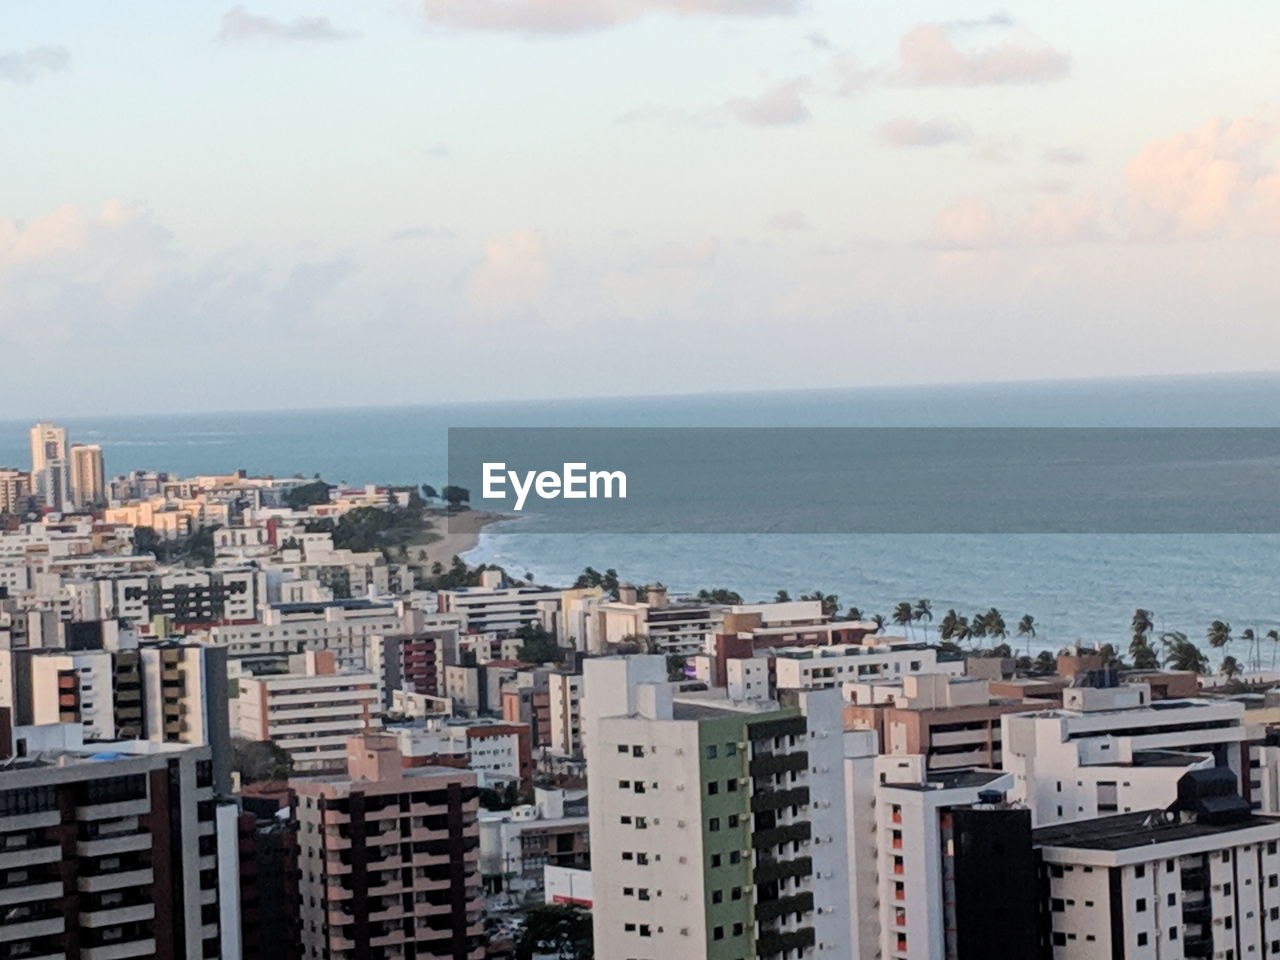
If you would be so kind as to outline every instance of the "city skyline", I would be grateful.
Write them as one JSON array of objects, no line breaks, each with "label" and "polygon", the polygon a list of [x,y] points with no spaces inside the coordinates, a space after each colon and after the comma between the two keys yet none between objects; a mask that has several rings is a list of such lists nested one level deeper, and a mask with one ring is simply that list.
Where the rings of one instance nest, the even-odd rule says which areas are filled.
[{"label": "city skyline", "polygon": [[[1190,5],[958,7],[934,2],[867,11],[832,2],[423,2],[380,8],[265,0],[112,10],[74,2],[6,10],[0,95],[21,150],[0,159],[0,348],[19,361],[8,373],[15,417],[173,408],[246,409],[442,402],[463,399],[665,394],[741,389],[743,370],[772,387],[796,388],[1275,369],[1280,335],[1268,312],[1279,290],[1266,267],[1280,227],[1277,100],[1258,80],[1270,68],[1269,9],[1255,2],[1205,17]],[[389,352],[425,370],[385,376]],[[212,375],[185,376],[198,357]],[[58,379],[57,404],[41,386]]]}]

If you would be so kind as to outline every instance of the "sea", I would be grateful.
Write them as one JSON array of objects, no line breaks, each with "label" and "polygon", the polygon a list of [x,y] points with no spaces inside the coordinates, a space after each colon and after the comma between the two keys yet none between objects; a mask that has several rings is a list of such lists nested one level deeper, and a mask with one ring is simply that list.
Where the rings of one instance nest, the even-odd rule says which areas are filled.
[{"label": "sea", "polygon": [[[501,523],[488,527],[465,560],[499,565],[514,575],[549,584],[570,584],[584,567],[616,570],[622,579],[638,583],[661,581],[674,593],[726,587],[751,601],[820,590],[867,614],[889,615],[897,602],[929,599],[936,620],[911,627],[915,637],[931,637],[948,608],[968,616],[995,606],[1012,627],[1025,613],[1035,617],[1036,636],[1009,639],[1030,652],[1080,643],[1128,644],[1131,615],[1139,607],[1153,611],[1157,632],[1176,630],[1201,641],[1211,620],[1227,620],[1237,638],[1224,652],[1271,667],[1280,651],[1270,642],[1252,651],[1239,636],[1249,628],[1259,637],[1280,626],[1280,534],[738,534],[532,533]],[[46,416],[67,427],[71,441],[102,444],[108,475],[152,468],[182,475],[244,469],[254,475],[315,476],[342,483],[446,483],[447,429],[460,427],[1280,427],[1280,374],[1231,375],[758,392],[278,411],[71,417]],[[28,464],[27,421],[0,422],[0,466]],[[875,469],[862,452],[849,451],[850,470]]]}]

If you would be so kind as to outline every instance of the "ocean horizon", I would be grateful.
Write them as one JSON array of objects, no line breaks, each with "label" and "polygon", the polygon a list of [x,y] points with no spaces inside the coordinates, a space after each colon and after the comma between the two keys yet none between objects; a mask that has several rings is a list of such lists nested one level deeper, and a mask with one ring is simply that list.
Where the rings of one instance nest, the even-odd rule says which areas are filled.
[{"label": "ocean horizon", "polygon": [[[956,534],[867,535],[845,534],[536,534],[499,524],[486,529],[466,560],[499,564],[519,577],[531,572],[540,583],[567,584],[585,567],[612,568],[636,583],[660,580],[679,593],[723,586],[750,600],[768,600],[781,588],[795,595],[817,589],[838,595],[842,606],[888,615],[897,601],[929,598],[938,620],[950,607],[967,616],[996,605],[1010,624],[1029,613],[1039,626],[1030,650],[1053,649],[1076,641],[1127,645],[1129,619],[1137,606],[1154,610],[1157,630],[1180,630],[1199,641],[1213,618],[1231,622],[1237,636],[1248,627],[1260,636],[1280,625],[1280,536],[1237,534]],[[334,483],[444,484],[448,427],[737,427],[1005,427],[1280,427],[1280,374],[1224,375],[745,393],[514,402],[505,401],[338,409],[61,418],[73,442],[101,443],[109,476],[133,469],[165,470],[182,475],[244,469],[253,474],[320,476]],[[0,421],[0,466],[27,466],[27,421]],[[1225,651],[1245,660],[1244,644],[1238,641]],[[1275,651],[1267,648],[1260,659],[1268,667]]]}]

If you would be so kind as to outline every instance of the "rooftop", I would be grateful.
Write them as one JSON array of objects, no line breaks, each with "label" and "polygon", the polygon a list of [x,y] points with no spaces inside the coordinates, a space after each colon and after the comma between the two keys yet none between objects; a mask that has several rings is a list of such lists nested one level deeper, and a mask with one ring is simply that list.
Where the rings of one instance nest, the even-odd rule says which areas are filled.
[{"label": "rooftop", "polygon": [[1259,827],[1274,827],[1280,837],[1280,818],[1250,815],[1225,823],[1210,823],[1200,820],[1182,821],[1160,808],[1040,828],[1033,831],[1033,844],[1038,847],[1062,847],[1111,851],[1218,835]]}]

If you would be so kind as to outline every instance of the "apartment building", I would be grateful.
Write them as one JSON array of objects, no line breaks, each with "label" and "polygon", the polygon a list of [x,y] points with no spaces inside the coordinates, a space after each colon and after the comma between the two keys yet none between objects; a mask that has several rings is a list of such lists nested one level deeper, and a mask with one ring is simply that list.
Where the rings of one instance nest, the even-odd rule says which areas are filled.
[{"label": "apartment building", "polygon": [[486,571],[479,586],[440,591],[438,595],[439,613],[460,613],[464,618],[464,631],[510,635],[524,626],[537,625],[549,631],[554,630],[561,592],[553,588],[536,586],[501,586],[501,575],[493,571]]},{"label": "apartment building", "polygon": [[73,444],[70,449],[69,457],[71,502],[78,509],[86,509],[104,505],[107,499],[104,463],[102,446],[95,444]]},{"label": "apartment building", "polygon": [[[1037,906],[1029,840],[1031,825],[1028,811],[1007,805],[1004,798],[1014,778],[993,770],[928,770],[923,756],[881,757],[872,761],[875,833],[853,838],[851,849],[856,860],[875,855],[877,886],[875,922],[879,933],[878,953],[867,953],[865,928],[857,939],[866,957],[877,955],[890,960],[958,960],[969,957],[1034,957]],[[992,846],[981,839],[1004,837],[1011,850],[1024,850],[1022,864],[1010,859],[992,868]],[[989,820],[964,822],[961,810],[988,807]],[[859,920],[864,927],[872,921],[866,911]],[[992,915],[997,905],[1005,912],[1003,918]],[[970,902],[963,899],[968,893],[976,894]],[[1017,837],[1026,837],[1020,848]],[[982,949],[974,950],[975,938]]]},{"label": "apartment building", "polygon": [[667,680],[664,656],[634,656],[587,659],[582,709],[588,770],[591,779],[590,834],[594,880],[593,911],[596,956],[605,960],[649,960],[672,957],[850,957],[851,906],[847,894],[847,847],[838,696],[833,692],[794,692],[790,706],[767,702],[736,703],[713,695],[676,695]]},{"label": "apartment building", "polygon": [[845,682],[842,687],[846,700],[844,719],[846,729],[871,729],[878,734],[884,753],[903,756],[923,754],[930,769],[1000,768],[1002,763],[1002,715],[1028,711],[1027,702],[991,697],[986,680],[942,674],[905,675],[893,680]]},{"label": "apartment building", "polygon": [[506,811],[480,811],[480,868],[486,882],[509,890],[526,891],[541,888],[547,866],[582,870],[589,866],[589,821],[586,796],[581,790],[572,795],[563,790],[538,788],[534,792],[534,803],[518,805]]},{"label": "apartment building", "polygon": [[239,735],[253,741],[272,741],[289,754],[296,772],[329,770],[341,767],[345,763],[347,739],[380,728],[381,698],[377,677],[372,673],[340,669],[333,654],[317,650],[290,658],[291,673],[239,678],[236,711]]},{"label": "apartment building", "polygon": [[180,628],[203,627],[219,623],[256,622],[258,609],[265,596],[265,583],[261,573],[253,569],[219,570],[176,570],[132,576],[118,576],[98,581],[102,616],[129,621],[149,621],[162,616]]},{"label": "apartment building", "polygon": [[435,763],[460,764],[476,772],[482,786],[514,782],[524,790],[531,789],[533,772],[530,731],[527,725],[492,719],[467,720],[443,717],[431,717],[415,723],[390,725],[385,730],[397,738],[397,746],[407,766],[421,766]]},{"label": "apartment building", "polygon": [[1118,956],[1156,960],[1191,957],[1239,960],[1280,956],[1280,819],[1255,816],[1236,791],[1236,780],[1224,767],[1190,772],[1180,780],[1177,798],[1170,806],[1039,828],[1032,834],[1048,899],[1047,955],[1055,960],[1107,960]]},{"label": "apartment building", "polygon": [[1100,686],[1078,686],[1065,689],[1062,707],[1002,716],[1003,768],[1015,776],[1012,797],[1029,805],[1036,826],[1167,806],[1175,798],[1179,780],[1190,768],[1221,766],[1230,769],[1244,798],[1249,801],[1253,781],[1249,775],[1250,745],[1263,737],[1261,727],[1244,722],[1244,706],[1238,702],[1194,699],[1152,701],[1149,685],[1142,683],[1118,685],[1104,676]]},{"label": "apartment building", "polygon": [[549,749],[557,755],[569,757],[582,756],[581,714],[580,710],[583,685],[582,675],[555,672],[547,674],[550,721],[551,726]]},{"label": "apartment building", "polygon": [[0,514],[23,515],[29,510],[33,492],[30,473],[16,468],[0,467]]},{"label": "apartment building", "polygon": [[405,618],[403,609],[394,602],[363,599],[350,599],[307,603],[270,604],[250,623],[219,623],[208,628],[203,634],[211,644],[227,648],[230,658],[241,660],[281,664],[291,655],[311,651],[326,651],[334,654],[339,668],[365,670],[368,644],[372,637],[405,633]]},{"label": "apartment building", "polygon": [[337,960],[352,957],[411,957],[417,960],[480,960],[484,955],[475,774],[443,767],[404,768],[393,738],[384,734],[351,738],[345,751],[346,769],[341,775],[293,780],[298,799],[299,880],[303,957],[307,960]]},{"label": "apartment building", "polygon": [[241,951],[243,960],[301,960],[298,889],[298,833],[296,820],[281,815],[277,805],[254,797],[241,796],[243,811],[238,819],[238,891],[241,920]]},{"label": "apartment building", "polygon": [[456,647],[458,631],[454,628],[408,633],[371,636],[367,642],[366,664],[369,671],[380,674],[388,707],[392,691],[400,690],[431,696],[439,695],[442,687],[441,679],[445,650]]},{"label": "apartment building", "polygon": [[937,650],[926,645],[904,641],[882,643],[780,648],[770,651],[778,690],[809,690],[841,687],[844,683],[877,679],[893,679],[916,674],[934,674],[948,676],[963,676],[964,659],[942,659]]},{"label": "apartment building", "polygon": [[234,942],[239,931],[220,929],[219,874],[236,869],[234,861],[219,863],[210,750],[129,740],[93,746],[81,743],[79,726],[60,728],[20,728],[15,732],[20,754],[0,764],[0,900],[3,904],[0,943],[6,957],[80,957],[84,960],[124,960],[133,956],[181,960],[222,957],[221,941]]}]

